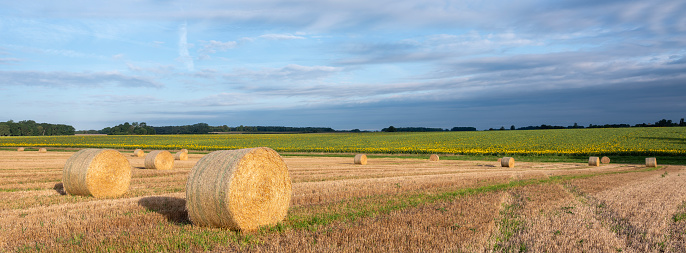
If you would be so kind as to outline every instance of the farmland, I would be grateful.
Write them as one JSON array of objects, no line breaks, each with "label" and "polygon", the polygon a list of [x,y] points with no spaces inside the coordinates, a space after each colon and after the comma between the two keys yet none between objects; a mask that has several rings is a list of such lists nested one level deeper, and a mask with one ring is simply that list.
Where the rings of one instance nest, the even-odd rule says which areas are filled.
[{"label": "farmland", "polygon": [[343,133],[321,134],[240,134],[218,135],[169,135],[147,136],[84,136],[6,137],[0,138],[0,147],[48,147],[89,148],[93,147],[123,149],[164,149],[219,150],[245,148],[261,146],[271,147],[279,152],[367,153],[402,154],[430,154],[495,155],[548,155],[577,156],[600,155],[639,156],[686,156],[686,126],[665,128],[576,129],[553,130],[454,132],[406,133]]}]

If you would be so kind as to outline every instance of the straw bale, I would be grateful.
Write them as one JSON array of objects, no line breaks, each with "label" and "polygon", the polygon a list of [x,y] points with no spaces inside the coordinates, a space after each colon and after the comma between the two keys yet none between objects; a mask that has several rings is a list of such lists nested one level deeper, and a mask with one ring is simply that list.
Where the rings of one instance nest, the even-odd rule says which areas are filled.
[{"label": "straw bale", "polygon": [[439,156],[436,154],[432,154],[429,159],[431,161],[439,161]]},{"label": "straw bale", "polygon": [[47,153],[47,149],[45,148],[40,148],[39,151],[39,153]]},{"label": "straw bale", "polygon": [[515,164],[514,158],[510,157],[503,157],[501,160],[501,165],[502,167],[506,167],[513,168]]},{"label": "straw bale", "polygon": [[186,149],[181,149],[180,152],[188,153],[190,152]]},{"label": "straw bale", "polygon": [[146,169],[166,170],[173,169],[174,157],[170,152],[161,150],[157,150],[149,153],[146,157],[144,163]]},{"label": "straw bale", "polygon": [[498,158],[497,163],[501,163],[502,159],[503,158]]},{"label": "straw bale", "polygon": [[602,157],[600,161],[601,161],[601,163],[605,164],[609,164],[610,162],[610,158],[606,156]]},{"label": "straw bale", "polygon": [[367,159],[366,155],[362,154],[356,154],[354,158],[354,164],[366,165],[367,163]]},{"label": "straw bale", "polygon": [[650,157],[652,158],[646,158],[646,167],[657,167],[657,165],[656,158],[654,157]]},{"label": "straw bale", "polygon": [[122,154],[115,150],[109,149],[83,149],[72,155],[67,161],[63,170],[62,182],[64,189],[67,194],[75,195],[92,196],[98,198],[117,197],[123,195],[129,188],[131,177],[131,166],[129,162]]},{"label": "straw bale", "polygon": [[248,231],[253,231],[262,226],[274,225],[285,218],[291,200],[292,190],[291,181],[287,166],[279,154],[270,148],[260,147],[246,149],[214,151],[201,158],[192,169],[187,180],[186,191],[186,204],[189,218],[195,225],[227,228],[235,230]]},{"label": "straw bale", "polygon": [[19,147],[18,149],[17,147],[17,151],[20,151],[18,152],[24,151],[25,148],[23,147]]},{"label": "straw bale", "polygon": [[174,159],[177,160],[184,160],[182,161],[188,160],[188,154],[189,153],[180,151],[178,152],[174,155]]},{"label": "straw bale", "polygon": [[145,156],[145,152],[141,149],[138,149],[134,150],[134,151],[132,156],[137,157],[141,157]]},{"label": "straw bale", "polygon": [[600,158],[598,157],[589,157],[588,165],[591,166],[599,166],[600,164]]}]

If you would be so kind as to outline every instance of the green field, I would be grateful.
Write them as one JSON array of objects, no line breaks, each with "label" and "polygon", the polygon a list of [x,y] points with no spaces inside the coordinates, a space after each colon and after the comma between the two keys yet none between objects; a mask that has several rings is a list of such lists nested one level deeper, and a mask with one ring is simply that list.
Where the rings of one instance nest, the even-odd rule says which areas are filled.
[{"label": "green field", "polygon": [[281,152],[301,152],[391,154],[428,154],[432,153],[445,154],[478,155],[575,156],[600,155],[629,156],[684,156],[686,152],[686,126],[665,128],[578,129],[552,130],[453,132],[389,133],[339,133],[317,134],[239,134],[217,135],[159,135],[137,136],[58,136],[4,137],[0,138],[0,147],[104,148],[127,149],[164,149],[219,150],[266,146]]}]

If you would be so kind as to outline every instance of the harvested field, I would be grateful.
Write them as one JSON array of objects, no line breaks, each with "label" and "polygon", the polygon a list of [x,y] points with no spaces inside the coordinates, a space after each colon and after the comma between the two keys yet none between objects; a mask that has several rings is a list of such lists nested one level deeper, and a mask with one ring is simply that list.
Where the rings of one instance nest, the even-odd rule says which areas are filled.
[{"label": "harvested field", "polygon": [[564,163],[518,162],[515,168],[502,167],[497,161],[471,161],[443,160],[430,162],[425,159],[375,158],[365,166],[355,166],[349,157],[284,157],[292,179],[293,197],[286,221],[277,226],[252,233],[242,233],[224,229],[195,226],[191,224],[185,211],[185,185],[190,170],[204,154],[189,154],[189,160],[175,162],[173,170],[145,170],[143,157],[126,156],[133,168],[130,190],[121,197],[108,199],[64,195],[61,182],[62,168],[73,152],[20,152],[0,150],[0,240],[0,251],[43,251],[54,252],[77,251],[219,251],[292,252],[391,251],[426,251],[507,252],[524,250],[533,252],[562,251],[683,252],[686,247],[686,166],[670,165],[647,169],[644,164],[604,164],[600,166],[588,166],[587,161]]}]

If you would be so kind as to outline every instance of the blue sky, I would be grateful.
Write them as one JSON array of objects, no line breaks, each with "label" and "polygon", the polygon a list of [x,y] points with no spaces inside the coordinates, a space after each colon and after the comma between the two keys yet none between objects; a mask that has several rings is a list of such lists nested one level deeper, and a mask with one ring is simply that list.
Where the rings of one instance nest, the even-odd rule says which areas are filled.
[{"label": "blue sky", "polygon": [[677,120],[686,116],[686,3],[682,1],[459,1],[406,0],[224,1],[81,1],[1,1],[0,11],[0,121],[32,119],[41,122],[68,124],[78,129],[98,129],[126,122],[146,122],[153,126],[194,124],[227,125],[323,126],[341,130],[354,128],[376,130],[390,125],[436,127],[473,126],[479,129],[547,124],[557,125],[654,122],[663,118]]}]

